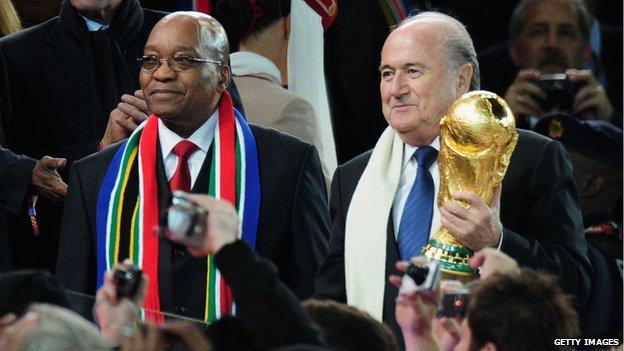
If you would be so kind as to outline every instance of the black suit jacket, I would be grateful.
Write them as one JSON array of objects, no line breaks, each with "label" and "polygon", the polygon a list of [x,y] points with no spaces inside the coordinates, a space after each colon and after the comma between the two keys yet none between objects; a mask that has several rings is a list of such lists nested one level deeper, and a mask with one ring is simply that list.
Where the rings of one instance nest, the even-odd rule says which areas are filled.
[{"label": "black suit jacket", "polygon": [[[315,273],[327,251],[327,243],[329,235],[329,217],[324,180],[318,155],[314,146],[273,130],[250,126],[256,140],[259,162],[261,190],[260,209],[256,248],[257,254],[270,260],[278,267],[280,277],[301,300],[310,297],[313,291]],[[77,162],[71,168],[68,197],[66,201],[59,247],[59,257],[57,267],[57,277],[71,290],[89,294],[95,294],[96,280],[95,272],[96,204],[99,188],[109,164],[119,145],[115,145]],[[165,240],[160,240],[159,275],[161,303],[162,310],[202,319],[205,284],[205,259],[193,259],[184,249]],[[161,156],[158,165],[159,189],[159,207],[162,212],[169,202],[169,187],[167,183]],[[193,189],[208,189],[210,161],[207,156]]]},{"label": "black suit jacket", "polygon": [[24,210],[27,193],[30,183],[32,173],[37,161],[28,157],[15,154],[9,150],[0,147],[0,272],[9,271],[12,266],[10,258],[9,234],[7,226],[7,217],[9,212],[14,213]]},{"label": "black suit jacket", "polygon": [[[577,191],[573,178],[571,164],[561,144],[529,131],[518,130],[519,140],[511,158],[511,162],[503,182],[500,216],[504,229],[501,250],[517,260],[521,266],[546,270],[559,276],[561,286],[568,292],[575,294],[579,303],[584,304],[589,294],[591,270],[587,256],[587,245],[584,238],[582,220]],[[321,266],[317,275],[314,297],[335,299],[346,303],[344,268],[344,235],[346,215],[354,191],[371,155],[371,150],[338,168],[333,178],[330,207],[333,224],[328,255]],[[394,309],[397,289],[387,281],[387,277],[394,271],[394,263],[399,259],[398,250],[390,216],[387,235],[386,284],[384,297],[383,320],[392,327],[397,335],[402,335],[395,320]]]},{"label": "black suit jacket", "polygon": [[[0,93],[2,124],[6,137],[6,146],[15,152],[38,159],[45,155],[67,158],[68,164],[96,151],[99,141],[103,135],[108,117],[99,115],[90,103],[90,95],[94,88],[90,85],[92,72],[88,70],[81,44],[68,34],[55,17],[39,25],[0,39]],[[13,259],[16,268],[41,268],[54,270],[62,210],[62,204],[55,204],[44,198],[39,198],[37,205],[40,236],[34,238],[29,220],[25,213],[10,218]],[[165,14],[144,9],[142,29],[127,47],[122,48],[125,59],[134,76],[138,77],[139,69],[136,58],[142,55],[144,45],[153,26]],[[123,93],[132,93],[138,86],[138,78],[131,90]],[[68,170],[61,169],[60,173],[65,180]]]}]

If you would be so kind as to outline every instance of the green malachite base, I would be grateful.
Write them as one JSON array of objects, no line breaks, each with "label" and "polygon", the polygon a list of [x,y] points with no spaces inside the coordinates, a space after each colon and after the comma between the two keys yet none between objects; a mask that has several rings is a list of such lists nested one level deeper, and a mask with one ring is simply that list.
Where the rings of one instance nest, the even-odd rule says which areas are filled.
[{"label": "green malachite base", "polygon": [[443,243],[433,239],[431,239],[427,245],[423,249],[421,253],[423,255],[428,259],[437,261],[440,265],[440,269],[444,272],[454,275],[469,276],[475,275],[477,272],[468,265],[468,261],[473,254],[473,251],[465,247],[451,244]]}]

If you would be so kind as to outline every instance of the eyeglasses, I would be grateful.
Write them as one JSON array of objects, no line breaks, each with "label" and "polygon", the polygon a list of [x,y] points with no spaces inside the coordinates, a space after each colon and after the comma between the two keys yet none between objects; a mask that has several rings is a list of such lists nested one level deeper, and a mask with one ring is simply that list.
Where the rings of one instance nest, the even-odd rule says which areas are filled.
[{"label": "eyeglasses", "polygon": [[177,72],[189,69],[200,63],[210,63],[220,65],[223,63],[217,60],[205,59],[193,57],[186,55],[177,55],[167,58],[162,58],[155,56],[147,55],[137,59],[143,71],[148,72],[156,71],[160,67],[162,63],[166,62],[171,70]]}]

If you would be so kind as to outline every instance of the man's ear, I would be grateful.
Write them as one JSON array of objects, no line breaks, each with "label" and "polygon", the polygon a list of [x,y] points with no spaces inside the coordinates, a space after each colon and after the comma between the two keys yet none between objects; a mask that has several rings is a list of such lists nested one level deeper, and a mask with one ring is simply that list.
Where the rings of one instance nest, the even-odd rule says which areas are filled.
[{"label": "man's ear", "polygon": [[231,71],[229,66],[225,64],[222,64],[219,71],[219,75],[218,88],[223,91],[225,91],[229,85],[229,84],[231,80]]},{"label": "man's ear", "polygon": [[522,61],[520,56],[519,51],[518,43],[514,41],[509,41],[507,45],[507,49],[509,56],[516,67],[522,67],[521,62]]},{"label": "man's ear", "polygon": [[467,63],[459,67],[459,71],[457,87],[458,90],[462,95],[466,93],[470,90],[470,84],[472,76],[474,73],[472,65]]}]

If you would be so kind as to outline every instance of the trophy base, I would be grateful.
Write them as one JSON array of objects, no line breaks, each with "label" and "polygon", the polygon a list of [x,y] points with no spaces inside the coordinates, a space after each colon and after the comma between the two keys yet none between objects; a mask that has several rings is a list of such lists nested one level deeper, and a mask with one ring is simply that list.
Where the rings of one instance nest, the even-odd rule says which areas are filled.
[{"label": "trophy base", "polygon": [[431,239],[421,252],[427,259],[437,261],[440,265],[440,270],[450,276],[462,276],[465,278],[473,277],[478,273],[468,265],[468,261],[473,254],[473,251],[465,247],[457,245],[441,242],[434,239]]}]

